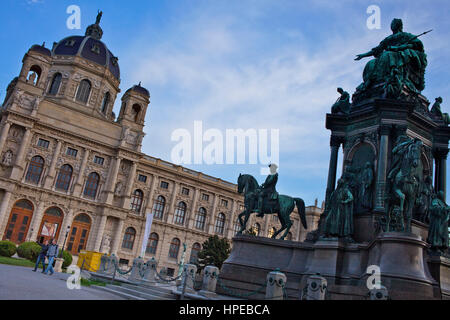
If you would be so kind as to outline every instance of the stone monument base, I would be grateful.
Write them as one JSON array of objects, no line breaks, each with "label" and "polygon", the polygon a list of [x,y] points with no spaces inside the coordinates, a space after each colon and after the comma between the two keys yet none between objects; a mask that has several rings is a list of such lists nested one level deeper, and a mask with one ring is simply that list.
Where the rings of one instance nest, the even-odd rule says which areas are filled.
[{"label": "stone monument base", "polygon": [[[390,298],[395,300],[408,299],[450,299],[450,259],[442,257],[428,257],[426,244],[419,235],[402,233],[381,233],[368,243],[347,243],[340,240],[322,240],[315,243],[298,242],[241,235],[237,236],[233,239],[233,248],[229,257],[224,263],[220,272],[220,282],[215,292],[226,295],[230,290],[242,294],[253,292],[264,284],[267,273],[279,268],[287,277],[287,292],[289,299],[300,299],[300,293],[305,288],[309,276],[319,274],[327,280],[328,285],[326,299],[369,299],[370,290],[366,282],[373,272],[368,270],[369,266],[379,266],[381,285],[386,286]],[[264,291],[251,295],[249,299],[264,299]]]}]

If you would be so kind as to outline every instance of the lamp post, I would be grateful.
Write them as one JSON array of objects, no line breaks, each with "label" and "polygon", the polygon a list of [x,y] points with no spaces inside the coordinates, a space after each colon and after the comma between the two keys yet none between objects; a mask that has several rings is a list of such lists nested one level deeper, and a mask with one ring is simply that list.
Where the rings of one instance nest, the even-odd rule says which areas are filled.
[{"label": "lamp post", "polygon": [[63,258],[63,253],[65,246],[66,241],[71,227],[72,226],[68,225],[66,231],[65,237],[61,251],[60,256],[60,258]]}]

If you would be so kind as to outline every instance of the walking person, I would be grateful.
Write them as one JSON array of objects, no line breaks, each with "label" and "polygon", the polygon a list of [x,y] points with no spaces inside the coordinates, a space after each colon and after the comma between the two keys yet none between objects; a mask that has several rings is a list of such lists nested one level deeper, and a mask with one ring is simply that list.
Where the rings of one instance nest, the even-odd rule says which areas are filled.
[{"label": "walking person", "polygon": [[46,272],[45,271],[45,260],[47,253],[49,245],[48,244],[48,240],[47,240],[42,244],[38,242],[37,242],[41,247],[41,251],[38,256],[37,259],[35,266],[33,270],[35,273],[41,261],[42,264],[42,273]]},{"label": "walking person", "polygon": [[55,241],[54,239],[51,239],[49,247],[47,253],[48,261],[48,265],[44,273],[44,274],[48,274],[49,270],[51,272],[50,274],[51,276],[54,272],[53,265],[54,260],[58,255],[59,251],[58,246]]}]

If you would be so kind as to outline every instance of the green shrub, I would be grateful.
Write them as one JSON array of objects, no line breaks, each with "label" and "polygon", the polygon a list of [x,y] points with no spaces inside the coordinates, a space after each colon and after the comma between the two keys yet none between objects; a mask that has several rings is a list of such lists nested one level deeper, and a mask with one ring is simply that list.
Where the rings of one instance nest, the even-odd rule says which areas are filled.
[{"label": "green shrub", "polygon": [[71,264],[73,260],[72,255],[67,251],[63,251],[63,257],[64,261],[62,267],[62,268],[66,268],[71,265]]},{"label": "green shrub", "polygon": [[24,242],[17,247],[17,252],[20,258],[21,257],[27,259],[31,261],[36,261],[37,258],[41,250],[41,246],[38,244],[34,242]]},{"label": "green shrub", "polygon": [[16,252],[16,244],[10,241],[0,241],[0,256],[8,257],[12,257]]}]

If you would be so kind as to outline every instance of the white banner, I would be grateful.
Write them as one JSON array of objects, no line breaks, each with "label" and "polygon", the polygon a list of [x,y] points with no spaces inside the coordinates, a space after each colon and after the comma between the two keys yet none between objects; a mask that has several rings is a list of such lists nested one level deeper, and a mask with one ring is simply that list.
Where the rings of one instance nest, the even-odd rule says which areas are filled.
[{"label": "white banner", "polygon": [[142,244],[141,253],[141,257],[144,258],[147,245],[149,238],[150,233],[153,219],[153,213],[147,213],[146,216],[146,224],[145,228],[144,237]]}]

